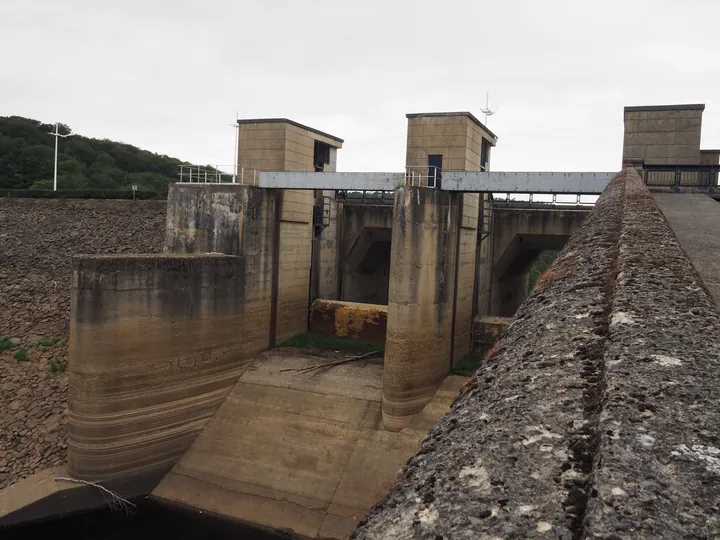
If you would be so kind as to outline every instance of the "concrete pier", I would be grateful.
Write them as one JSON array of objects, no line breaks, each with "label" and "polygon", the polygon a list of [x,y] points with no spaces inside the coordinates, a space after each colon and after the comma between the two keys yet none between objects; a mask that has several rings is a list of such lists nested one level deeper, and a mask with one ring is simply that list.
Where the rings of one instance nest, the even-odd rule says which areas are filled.
[{"label": "concrete pier", "polygon": [[457,196],[430,188],[402,187],[396,191],[394,213],[385,362],[383,376],[383,421],[387,429],[399,430],[406,426],[431,398],[450,369],[450,364],[457,239],[459,225]]}]

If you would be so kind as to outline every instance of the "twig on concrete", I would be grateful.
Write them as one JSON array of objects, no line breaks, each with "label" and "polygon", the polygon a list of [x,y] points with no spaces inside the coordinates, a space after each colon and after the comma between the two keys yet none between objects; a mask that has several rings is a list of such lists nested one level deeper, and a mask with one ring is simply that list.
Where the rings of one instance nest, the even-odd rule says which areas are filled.
[{"label": "twig on concrete", "polygon": [[98,489],[101,493],[104,499],[112,510],[123,510],[128,515],[130,515],[136,507],[136,505],[112,491],[99,484],[83,480],[66,477],[55,477],[55,481],[61,481],[92,486]]},{"label": "twig on concrete", "polygon": [[295,368],[281,369],[280,372],[287,372],[308,373],[315,370],[323,371],[322,370],[364,359],[371,358],[377,356],[381,356],[382,353],[378,351],[370,351],[370,352],[332,362],[317,364],[298,369]]}]

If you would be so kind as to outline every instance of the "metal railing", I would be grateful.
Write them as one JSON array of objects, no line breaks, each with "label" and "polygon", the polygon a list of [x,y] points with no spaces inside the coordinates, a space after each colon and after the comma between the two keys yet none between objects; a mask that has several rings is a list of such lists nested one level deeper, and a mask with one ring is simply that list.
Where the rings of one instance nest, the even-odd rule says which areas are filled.
[{"label": "metal railing", "polygon": [[260,171],[254,168],[242,167],[237,168],[237,173],[228,173],[221,169],[235,169],[233,165],[228,166],[202,167],[196,166],[180,165],[179,179],[178,183],[197,183],[242,184],[257,185]]},{"label": "metal railing", "polygon": [[708,190],[716,190],[718,187],[718,176],[720,172],[720,165],[649,165],[645,164],[643,168],[644,183],[650,188],[658,188],[671,189],[679,191],[685,188]]},{"label": "metal railing", "polygon": [[544,207],[555,209],[560,208],[588,210],[594,206],[599,196],[598,195],[576,194],[548,194],[526,193],[522,194],[514,192],[512,193],[493,193],[492,198],[493,204],[499,207],[540,209]]},{"label": "metal railing", "polygon": [[442,176],[442,169],[435,166],[425,166],[421,167],[413,166],[406,166],[405,177],[405,185],[411,186],[428,187],[438,188],[441,186]]},{"label": "metal railing", "polygon": [[335,194],[335,200],[344,204],[371,205],[394,205],[394,191],[381,191],[359,190],[337,190]]}]

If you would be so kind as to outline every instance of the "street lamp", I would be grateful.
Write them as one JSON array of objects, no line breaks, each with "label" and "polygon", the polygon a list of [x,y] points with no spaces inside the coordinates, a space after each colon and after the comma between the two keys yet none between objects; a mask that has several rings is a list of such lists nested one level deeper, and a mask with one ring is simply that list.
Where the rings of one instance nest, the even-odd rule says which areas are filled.
[{"label": "street lamp", "polygon": [[50,133],[50,134],[55,136],[55,149],[54,166],[54,170],[53,191],[57,191],[57,177],[58,155],[58,137],[66,138],[74,134],[70,133],[64,135],[59,133],[59,123],[55,123],[55,131]]},{"label": "street lamp", "polygon": [[235,131],[234,157],[234,161],[233,170],[234,170],[233,177],[233,183],[237,183],[237,173],[238,165],[237,161],[238,161],[237,157],[238,149],[238,136],[239,130],[238,117],[238,113],[236,110],[236,119],[235,123],[230,125],[230,126],[234,127]]}]

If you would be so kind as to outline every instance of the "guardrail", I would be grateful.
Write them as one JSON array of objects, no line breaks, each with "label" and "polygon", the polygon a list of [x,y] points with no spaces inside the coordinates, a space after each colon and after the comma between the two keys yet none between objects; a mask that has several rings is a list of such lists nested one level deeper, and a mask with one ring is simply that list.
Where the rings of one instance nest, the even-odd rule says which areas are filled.
[{"label": "guardrail", "polygon": [[650,188],[668,188],[679,191],[685,188],[714,190],[718,190],[718,176],[720,172],[720,165],[649,165],[645,164],[643,168],[643,175],[645,184]]},{"label": "guardrail", "polygon": [[236,169],[232,166],[225,166],[205,167],[181,165],[179,174],[179,183],[196,183],[241,184],[258,185],[259,172],[256,168],[242,167],[237,168],[236,172],[230,173],[221,170],[220,167],[231,169]]}]

